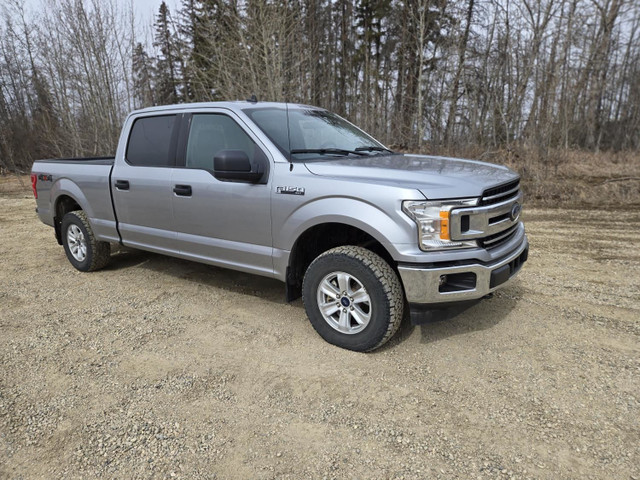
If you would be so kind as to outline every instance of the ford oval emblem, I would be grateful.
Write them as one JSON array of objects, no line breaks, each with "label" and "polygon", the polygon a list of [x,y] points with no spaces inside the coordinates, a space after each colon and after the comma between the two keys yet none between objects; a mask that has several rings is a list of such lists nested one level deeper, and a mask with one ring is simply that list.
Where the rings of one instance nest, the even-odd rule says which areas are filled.
[{"label": "ford oval emblem", "polygon": [[510,219],[513,221],[517,220],[521,212],[522,208],[520,204],[519,203],[515,203],[512,207],[510,213]]}]

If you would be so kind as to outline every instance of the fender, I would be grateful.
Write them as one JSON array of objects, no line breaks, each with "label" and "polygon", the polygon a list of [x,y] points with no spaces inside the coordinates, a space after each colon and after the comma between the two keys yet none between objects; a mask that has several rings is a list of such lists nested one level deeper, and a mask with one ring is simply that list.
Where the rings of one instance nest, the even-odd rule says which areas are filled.
[{"label": "fender", "polygon": [[[61,196],[68,196],[74,200],[86,214],[92,229],[97,239],[102,241],[119,242],[119,237],[117,233],[114,214],[110,196],[109,176],[96,183],[90,187],[85,187],[84,191],[73,181],[67,177],[63,177],[56,180],[51,188],[50,193],[52,212],[52,216],[55,217],[58,204]],[[92,198],[86,198],[88,194]]]},{"label": "fender", "polygon": [[71,197],[81,208],[87,215],[90,221],[94,216],[93,208],[78,185],[68,178],[58,178],[51,187],[51,192],[53,215],[55,216],[60,197],[64,195]]},{"label": "fender", "polygon": [[298,239],[306,231],[315,226],[328,223],[344,224],[358,228],[368,234],[381,244],[393,258],[398,258],[402,255],[397,248],[404,244],[415,244],[416,232],[416,225],[400,211],[402,205],[398,202],[398,215],[393,218],[376,205],[353,197],[333,196],[316,199],[301,205],[286,218],[280,228],[274,228],[274,272],[276,276],[283,279],[289,262],[290,253]]},{"label": "fender", "polygon": [[[317,199],[303,205],[291,214],[280,231],[279,238],[290,240],[285,248],[289,251],[297,239],[305,230],[317,225],[327,223],[344,223],[358,228],[369,234],[387,248],[392,250],[393,244],[409,242],[414,235],[412,231],[413,223],[407,216],[406,223],[407,229],[399,228],[398,219],[406,215],[400,215],[396,218],[392,218],[380,208],[363,200],[350,197],[329,197]],[[282,244],[276,240],[275,245]],[[289,229],[289,225],[296,228]]]}]

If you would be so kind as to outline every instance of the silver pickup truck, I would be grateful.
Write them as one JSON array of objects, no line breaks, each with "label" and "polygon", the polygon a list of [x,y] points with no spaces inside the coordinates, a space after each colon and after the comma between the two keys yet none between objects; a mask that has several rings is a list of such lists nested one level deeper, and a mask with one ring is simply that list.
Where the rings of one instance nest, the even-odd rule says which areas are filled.
[{"label": "silver pickup truck", "polygon": [[55,235],[73,266],[80,271],[95,271],[108,264],[112,243],[275,278],[285,283],[287,302],[301,296],[312,326],[327,342],[352,350],[369,351],[381,346],[395,334],[408,308],[413,323],[420,323],[428,310],[485,296],[512,278],[528,258],[528,241],[520,218],[522,198],[518,175],[505,167],[470,160],[394,153],[372,137],[335,114],[316,107],[251,101],[190,104],[149,108],[131,113],[125,122],[114,158],[37,160],[30,175],[40,220],[55,228]]}]

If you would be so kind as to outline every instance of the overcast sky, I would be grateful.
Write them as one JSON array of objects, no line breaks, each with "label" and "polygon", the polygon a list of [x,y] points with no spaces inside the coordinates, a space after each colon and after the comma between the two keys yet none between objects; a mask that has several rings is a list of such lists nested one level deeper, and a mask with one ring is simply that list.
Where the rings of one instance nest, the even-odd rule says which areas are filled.
[{"label": "overcast sky", "polygon": [[[136,14],[136,17],[150,24],[157,13],[162,0],[133,0],[134,10]],[[165,0],[165,2],[168,6],[172,16],[175,16],[180,4],[180,0]],[[124,5],[128,5],[128,0],[117,0]]]},{"label": "overcast sky", "polygon": [[[141,26],[151,25],[154,17],[157,13],[162,0],[115,0],[120,7],[125,7],[133,3],[134,10],[138,25]],[[36,12],[43,1],[44,0],[23,0],[27,11]],[[165,0],[170,10],[172,16],[176,16],[181,0]],[[85,4],[89,3],[92,0],[84,0]],[[0,5],[2,4],[2,0],[0,0]]]}]

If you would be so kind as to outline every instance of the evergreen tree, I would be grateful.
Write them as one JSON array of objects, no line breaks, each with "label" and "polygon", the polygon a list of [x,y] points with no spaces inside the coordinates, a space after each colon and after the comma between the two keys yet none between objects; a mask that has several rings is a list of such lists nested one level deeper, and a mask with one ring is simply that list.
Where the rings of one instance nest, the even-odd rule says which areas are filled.
[{"label": "evergreen tree", "polygon": [[154,46],[159,52],[155,62],[155,80],[156,100],[158,104],[171,104],[178,103],[183,99],[179,90],[180,84],[179,51],[176,39],[173,30],[173,23],[171,19],[169,9],[163,0],[160,6],[154,25],[155,29]]},{"label": "evergreen tree", "polygon": [[148,107],[156,104],[154,96],[154,84],[153,86],[154,71],[152,62],[141,43],[137,43],[134,49],[132,66],[133,74],[133,83],[134,95],[137,103],[137,107]]}]

